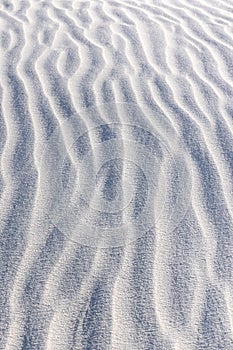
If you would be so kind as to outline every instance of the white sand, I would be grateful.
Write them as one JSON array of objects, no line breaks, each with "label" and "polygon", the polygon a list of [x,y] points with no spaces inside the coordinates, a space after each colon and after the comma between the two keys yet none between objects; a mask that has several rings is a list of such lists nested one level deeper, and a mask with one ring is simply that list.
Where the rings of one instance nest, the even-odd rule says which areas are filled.
[{"label": "white sand", "polygon": [[0,5],[0,292],[0,350],[41,350],[233,350],[233,200],[233,0],[117,1],[1,0]]}]

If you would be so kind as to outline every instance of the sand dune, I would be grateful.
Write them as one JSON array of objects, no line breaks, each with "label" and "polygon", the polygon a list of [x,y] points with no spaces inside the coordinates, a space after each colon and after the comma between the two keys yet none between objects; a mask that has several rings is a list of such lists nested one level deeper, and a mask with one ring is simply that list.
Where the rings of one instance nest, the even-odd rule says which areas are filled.
[{"label": "sand dune", "polygon": [[233,118],[232,100],[233,96],[233,2],[229,0],[122,1],[2,0],[0,4],[0,170],[0,349],[97,350],[233,350],[233,238]]}]

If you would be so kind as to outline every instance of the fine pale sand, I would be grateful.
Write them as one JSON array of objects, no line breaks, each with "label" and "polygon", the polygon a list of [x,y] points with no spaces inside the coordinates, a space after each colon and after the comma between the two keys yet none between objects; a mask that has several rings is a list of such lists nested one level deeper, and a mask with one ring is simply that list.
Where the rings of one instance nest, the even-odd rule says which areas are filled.
[{"label": "fine pale sand", "polygon": [[227,0],[136,0],[130,1],[82,0],[0,0],[0,279],[0,350],[233,350],[233,342],[233,93],[233,0]]}]

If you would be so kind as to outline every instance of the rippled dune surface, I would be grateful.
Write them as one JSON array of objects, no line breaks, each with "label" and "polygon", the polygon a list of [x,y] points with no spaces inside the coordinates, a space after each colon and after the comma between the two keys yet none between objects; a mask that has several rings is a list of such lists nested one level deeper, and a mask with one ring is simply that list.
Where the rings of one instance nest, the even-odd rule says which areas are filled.
[{"label": "rippled dune surface", "polygon": [[0,350],[41,350],[233,350],[233,139],[233,0],[168,0],[121,1],[95,0],[76,1],[54,0],[0,0],[0,267]]}]

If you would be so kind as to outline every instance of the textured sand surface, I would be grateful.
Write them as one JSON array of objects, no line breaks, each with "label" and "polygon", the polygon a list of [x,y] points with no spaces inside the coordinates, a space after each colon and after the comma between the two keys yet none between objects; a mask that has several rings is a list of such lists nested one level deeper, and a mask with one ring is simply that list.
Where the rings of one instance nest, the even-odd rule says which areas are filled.
[{"label": "textured sand surface", "polygon": [[233,78],[233,0],[120,1],[94,0],[78,1],[0,0],[0,328],[0,350],[7,350],[221,350],[233,349]]}]

